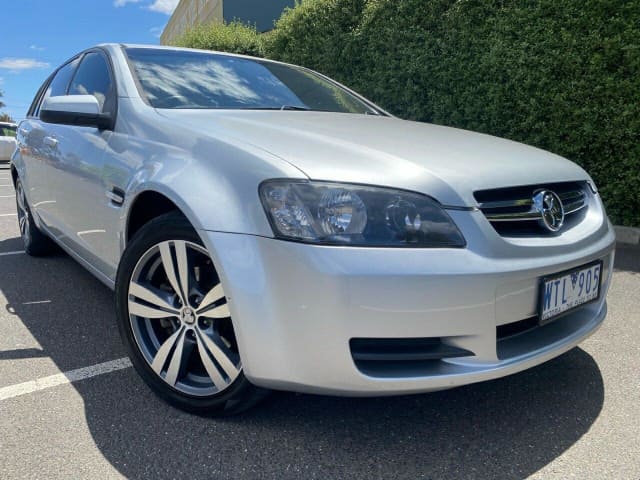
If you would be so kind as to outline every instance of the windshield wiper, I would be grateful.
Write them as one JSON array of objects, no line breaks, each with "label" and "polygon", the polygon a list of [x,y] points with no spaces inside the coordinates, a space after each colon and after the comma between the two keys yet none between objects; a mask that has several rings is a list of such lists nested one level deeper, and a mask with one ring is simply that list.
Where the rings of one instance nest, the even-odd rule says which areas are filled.
[{"label": "windshield wiper", "polygon": [[307,111],[311,110],[307,107],[298,106],[288,105],[285,105],[281,106],[280,110],[286,110],[303,111]]},{"label": "windshield wiper", "polygon": [[295,111],[311,111],[311,109],[307,107],[290,105],[283,105],[279,107],[257,107],[259,106],[253,107],[234,107],[234,109],[243,110],[269,110],[278,111],[278,110],[282,111],[286,110]]}]

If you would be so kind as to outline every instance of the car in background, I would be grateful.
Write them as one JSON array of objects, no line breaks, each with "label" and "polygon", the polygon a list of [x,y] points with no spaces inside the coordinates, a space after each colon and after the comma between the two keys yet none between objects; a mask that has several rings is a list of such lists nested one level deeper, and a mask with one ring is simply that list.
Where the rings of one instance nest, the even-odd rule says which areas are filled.
[{"label": "car in background", "polygon": [[[581,167],[557,155],[511,141],[447,127],[398,119],[343,85],[306,68],[250,57],[177,48],[110,44],[83,51],[58,68],[42,86],[18,131],[19,147],[11,163],[21,236],[28,254],[43,255],[54,241],[115,292],[116,322],[131,361],[142,378],[161,397],[182,409],[209,414],[232,414],[254,405],[268,389],[355,396],[405,394],[439,390],[510,375],[539,364],[570,350],[598,329],[607,314],[606,296],[613,269],[615,236],[594,182]],[[548,389],[562,389],[550,376]],[[91,329],[94,319],[87,318],[82,328]]]},{"label": "car in background", "polygon": [[0,162],[9,162],[15,150],[17,143],[16,144],[17,124],[5,122],[0,122]]}]

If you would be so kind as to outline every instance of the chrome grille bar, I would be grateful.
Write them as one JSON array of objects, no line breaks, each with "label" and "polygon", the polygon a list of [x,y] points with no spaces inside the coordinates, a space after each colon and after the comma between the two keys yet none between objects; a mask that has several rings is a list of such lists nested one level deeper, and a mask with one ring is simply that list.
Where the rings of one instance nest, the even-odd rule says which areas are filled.
[{"label": "chrome grille bar", "polygon": [[[527,198],[517,198],[505,200],[492,200],[479,203],[479,208],[490,222],[507,222],[530,221],[537,221],[542,218],[541,214],[534,208],[532,195]],[[573,190],[558,193],[559,196],[562,201],[565,215],[569,215],[579,211],[587,206],[586,198],[586,194],[584,190],[575,190],[575,185]],[[536,189],[532,187],[531,192],[533,193]]]},{"label": "chrome grille bar", "polygon": [[534,204],[531,198],[528,199],[509,200],[499,201],[495,201],[480,203],[479,206],[481,210],[490,209],[519,207],[528,206]]},{"label": "chrome grille bar", "polygon": [[496,221],[533,221],[541,219],[541,215],[538,211],[531,210],[521,213],[497,213],[493,214],[489,213],[485,213],[486,218],[491,222]]}]

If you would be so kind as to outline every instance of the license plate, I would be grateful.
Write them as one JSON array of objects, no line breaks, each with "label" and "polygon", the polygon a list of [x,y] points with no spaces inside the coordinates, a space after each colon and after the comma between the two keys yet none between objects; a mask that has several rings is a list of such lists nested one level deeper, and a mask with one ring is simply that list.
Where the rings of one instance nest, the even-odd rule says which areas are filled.
[{"label": "license plate", "polygon": [[542,325],[555,319],[559,316],[586,303],[599,299],[602,271],[602,260],[570,270],[542,278],[541,285],[539,315],[539,320]]}]

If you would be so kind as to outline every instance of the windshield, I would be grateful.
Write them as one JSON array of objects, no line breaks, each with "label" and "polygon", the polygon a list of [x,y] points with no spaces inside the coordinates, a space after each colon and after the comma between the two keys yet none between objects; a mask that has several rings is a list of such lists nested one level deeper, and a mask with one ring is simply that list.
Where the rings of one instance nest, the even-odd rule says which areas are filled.
[{"label": "windshield", "polygon": [[0,136],[11,137],[16,137],[16,126],[12,126],[0,125]]},{"label": "windshield", "polygon": [[136,76],[148,102],[155,108],[182,109],[242,109],[313,110],[348,113],[373,114],[379,113],[344,89],[305,69],[271,62],[210,53],[139,48],[127,48],[126,52]]}]

